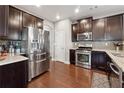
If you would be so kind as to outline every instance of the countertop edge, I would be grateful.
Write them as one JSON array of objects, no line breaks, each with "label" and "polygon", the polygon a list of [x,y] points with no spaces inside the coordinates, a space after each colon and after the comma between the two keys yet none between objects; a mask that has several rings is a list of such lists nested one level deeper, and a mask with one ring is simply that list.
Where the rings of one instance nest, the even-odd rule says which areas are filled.
[{"label": "countertop edge", "polygon": [[2,61],[0,61],[0,66],[11,64],[24,61],[28,60],[28,58],[20,55],[17,55],[13,56],[8,56],[7,59],[6,59]]},{"label": "countertop edge", "polygon": [[[119,61],[118,63],[115,59],[124,59],[124,58],[119,58],[115,56],[112,55],[112,52],[118,52],[120,51],[112,50],[107,50],[97,49],[93,49],[93,51],[99,51],[104,52],[111,58],[112,62],[114,62],[117,67],[123,72],[124,72],[124,68],[123,68],[119,65]],[[120,63],[123,64],[124,64],[124,63]],[[122,52],[121,50],[120,52]]]}]

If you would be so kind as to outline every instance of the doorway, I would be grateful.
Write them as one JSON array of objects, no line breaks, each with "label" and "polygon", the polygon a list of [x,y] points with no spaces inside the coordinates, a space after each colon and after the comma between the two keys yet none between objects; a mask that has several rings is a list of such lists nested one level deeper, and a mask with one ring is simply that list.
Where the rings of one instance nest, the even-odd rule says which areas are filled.
[{"label": "doorway", "polygon": [[65,31],[59,30],[60,31],[55,31],[55,45],[54,43],[55,51],[55,61],[65,62]]}]

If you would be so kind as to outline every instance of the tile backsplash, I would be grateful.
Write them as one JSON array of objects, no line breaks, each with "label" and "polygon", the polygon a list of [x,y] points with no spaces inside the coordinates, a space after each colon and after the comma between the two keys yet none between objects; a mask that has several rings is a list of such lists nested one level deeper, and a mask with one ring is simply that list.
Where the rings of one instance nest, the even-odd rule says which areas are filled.
[{"label": "tile backsplash", "polygon": [[0,45],[4,45],[7,44],[8,41],[6,40],[0,40]]},{"label": "tile backsplash", "polygon": [[3,45],[4,45],[6,50],[9,51],[9,48],[11,44],[12,44],[14,48],[16,48],[14,47],[18,44],[16,43],[21,43],[21,41],[9,40],[0,40],[0,46]]},{"label": "tile backsplash", "polygon": [[[83,46],[89,45],[93,45],[91,46],[95,49],[111,49],[111,50],[115,49],[115,47],[113,43],[119,43],[117,42],[124,43],[124,41],[90,41],[92,42],[89,41],[87,42],[77,42],[73,43],[73,48],[77,48],[79,44],[80,45],[85,45]],[[121,50],[124,49],[124,47],[120,47]]]}]

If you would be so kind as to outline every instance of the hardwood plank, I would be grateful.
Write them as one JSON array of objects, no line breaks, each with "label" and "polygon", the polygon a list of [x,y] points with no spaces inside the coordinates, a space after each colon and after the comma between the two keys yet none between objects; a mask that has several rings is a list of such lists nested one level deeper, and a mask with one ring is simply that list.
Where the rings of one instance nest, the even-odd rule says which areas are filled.
[{"label": "hardwood plank", "polygon": [[[29,88],[30,86],[33,87],[90,87],[90,82],[87,82],[91,80],[91,70],[84,69],[82,68],[76,67],[73,65],[67,65],[62,63],[56,62],[51,62],[50,71],[50,72],[45,73],[42,75],[33,80],[30,84],[29,82]],[[89,75],[87,75],[87,70],[89,73]]]},{"label": "hardwood plank", "polygon": [[[92,75],[93,71],[91,70],[85,69],[80,67],[76,67],[75,65],[66,64],[58,62],[53,61],[51,62],[50,63],[50,67],[49,71],[37,77],[31,81],[28,85],[29,88],[89,88],[91,87]],[[97,72],[101,73],[100,71]]]}]

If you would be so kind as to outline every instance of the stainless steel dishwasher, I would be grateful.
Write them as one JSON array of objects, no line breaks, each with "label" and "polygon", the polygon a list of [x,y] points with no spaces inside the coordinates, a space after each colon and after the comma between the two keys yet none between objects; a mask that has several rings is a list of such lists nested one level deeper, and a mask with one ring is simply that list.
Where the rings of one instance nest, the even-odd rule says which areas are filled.
[{"label": "stainless steel dishwasher", "polygon": [[121,70],[115,63],[111,62],[110,64],[109,62],[110,71],[109,75],[109,79],[110,87],[113,88],[122,88],[123,81],[122,78],[122,71]]}]

